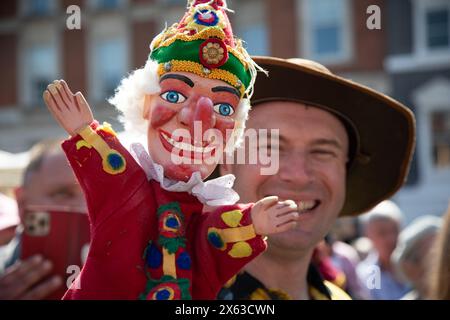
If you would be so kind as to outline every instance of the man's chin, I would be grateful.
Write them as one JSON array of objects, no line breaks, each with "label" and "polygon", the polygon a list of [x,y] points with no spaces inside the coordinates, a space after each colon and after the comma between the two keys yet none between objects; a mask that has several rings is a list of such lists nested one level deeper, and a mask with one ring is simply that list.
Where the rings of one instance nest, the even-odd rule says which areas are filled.
[{"label": "man's chin", "polygon": [[269,244],[272,243],[278,247],[284,247],[285,249],[300,250],[310,249],[308,248],[315,246],[315,241],[313,232],[308,231],[300,228],[294,228],[296,229],[289,230],[279,234],[270,235],[268,238]]}]

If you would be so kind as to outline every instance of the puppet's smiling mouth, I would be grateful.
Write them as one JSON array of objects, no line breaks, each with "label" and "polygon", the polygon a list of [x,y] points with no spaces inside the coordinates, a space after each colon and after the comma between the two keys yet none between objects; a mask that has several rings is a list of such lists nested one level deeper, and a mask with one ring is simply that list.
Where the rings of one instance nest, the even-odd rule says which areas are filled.
[{"label": "puppet's smiling mouth", "polygon": [[[190,143],[183,142],[179,141],[175,141],[171,135],[167,132],[159,130],[160,138],[164,147],[167,151],[172,152],[174,148],[180,151],[180,156],[186,155],[184,153],[188,152],[192,158],[197,154],[200,154],[210,156],[214,155],[215,151],[215,147],[208,145],[204,147],[199,147],[195,146]],[[183,139],[180,136],[178,140]]]}]

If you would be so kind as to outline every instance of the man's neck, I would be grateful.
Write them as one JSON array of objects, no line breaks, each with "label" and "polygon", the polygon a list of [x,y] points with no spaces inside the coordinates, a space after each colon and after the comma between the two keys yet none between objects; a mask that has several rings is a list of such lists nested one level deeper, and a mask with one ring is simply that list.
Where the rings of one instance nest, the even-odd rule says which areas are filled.
[{"label": "man's neck", "polygon": [[268,250],[255,259],[245,267],[245,270],[264,284],[267,289],[280,290],[288,294],[293,300],[305,300],[309,299],[307,278],[307,274],[310,262],[312,251],[297,253],[295,257],[291,256],[284,256],[271,252]]}]

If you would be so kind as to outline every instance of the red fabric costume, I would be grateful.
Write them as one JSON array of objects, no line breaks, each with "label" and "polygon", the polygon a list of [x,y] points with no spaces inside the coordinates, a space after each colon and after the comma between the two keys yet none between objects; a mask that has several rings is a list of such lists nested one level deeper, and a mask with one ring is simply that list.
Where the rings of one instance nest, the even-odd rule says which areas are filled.
[{"label": "red fabric costume", "polygon": [[120,143],[111,129],[94,123],[86,129],[88,133],[75,136],[63,143],[63,148],[86,196],[91,224],[91,244],[88,257],[79,277],[65,295],[63,299],[155,299],[159,300],[174,299],[214,299],[220,288],[246,264],[266,248],[265,240],[254,233],[250,213],[252,205],[233,205],[220,207],[211,213],[202,213],[203,205],[197,198],[185,192],[170,192],[162,189],[157,181],[148,181],[144,171]]}]

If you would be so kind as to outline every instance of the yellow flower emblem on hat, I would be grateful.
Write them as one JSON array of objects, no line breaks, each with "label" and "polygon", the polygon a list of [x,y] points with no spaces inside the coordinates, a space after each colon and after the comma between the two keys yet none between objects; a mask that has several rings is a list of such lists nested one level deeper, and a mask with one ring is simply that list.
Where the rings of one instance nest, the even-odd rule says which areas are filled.
[{"label": "yellow flower emblem on hat", "polygon": [[224,49],[217,43],[208,42],[206,46],[202,48],[203,59],[207,61],[208,64],[218,64],[224,57]]}]

